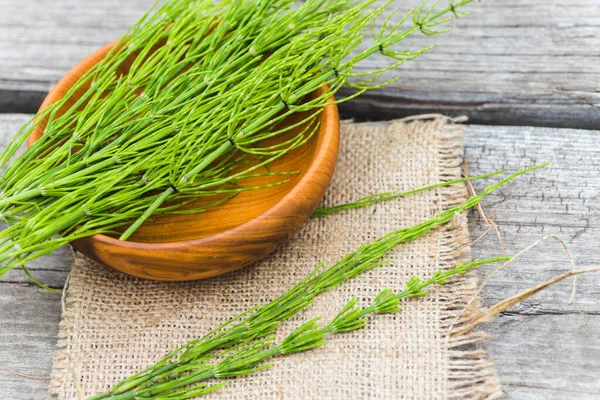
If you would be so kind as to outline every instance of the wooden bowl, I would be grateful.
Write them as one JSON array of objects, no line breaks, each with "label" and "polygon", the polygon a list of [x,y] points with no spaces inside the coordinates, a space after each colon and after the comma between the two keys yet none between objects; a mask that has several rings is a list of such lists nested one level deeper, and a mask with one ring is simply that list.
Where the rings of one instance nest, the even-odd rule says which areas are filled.
[{"label": "wooden bowl", "polygon": [[[179,281],[209,278],[232,271],[252,263],[264,257],[301,228],[322,198],[332,176],[337,159],[339,144],[339,118],[336,105],[332,104],[325,107],[320,116],[320,128],[309,142],[271,164],[275,171],[300,171],[288,183],[266,189],[246,191],[220,205],[198,214],[160,216],[152,221],[148,221],[127,241],[104,235],[96,235],[74,241],[72,245],[82,253],[94,260],[128,274],[146,279]],[[66,74],[49,93],[42,105],[40,110],[61,99],[83,74],[102,59],[116,43],[112,42],[86,58]],[[36,130],[29,138],[29,146],[44,134],[45,122],[41,120]],[[288,123],[296,120],[301,116],[294,116]],[[322,93],[323,88],[314,94]]]}]

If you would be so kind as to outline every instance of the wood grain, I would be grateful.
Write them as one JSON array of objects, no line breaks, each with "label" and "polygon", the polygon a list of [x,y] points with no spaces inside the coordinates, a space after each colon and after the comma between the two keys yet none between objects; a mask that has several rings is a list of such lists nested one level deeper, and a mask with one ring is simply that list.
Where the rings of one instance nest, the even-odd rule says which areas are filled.
[{"label": "wood grain", "polygon": [[[468,126],[466,137],[466,154],[470,162],[470,173],[477,174],[503,168],[514,170],[539,162],[552,161],[552,166],[536,172],[535,177],[522,177],[484,200],[483,206],[499,225],[507,251],[512,254],[546,235],[556,234],[566,241],[579,266],[599,265],[600,261],[600,175],[600,149],[596,145],[599,132],[544,128]],[[577,307],[567,304],[571,289],[570,282],[565,281],[503,314],[484,328],[492,335],[486,348],[495,360],[504,389],[510,399],[597,399],[600,387],[597,377],[600,366],[600,337],[597,333],[600,326],[600,274],[579,277]],[[50,372],[51,354],[55,341],[60,313],[60,296],[41,291],[15,270],[0,281],[0,337],[0,361],[15,369],[31,374],[45,375]],[[570,268],[569,261],[560,245],[550,239],[547,243],[492,280],[483,293],[484,304],[490,305]],[[47,382],[27,379],[5,372],[0,375],[0,392],[15,400],[41,399],[46,397]],[[71,262],[70,251],[66,249],[31,264],[34,274],[54,286],[61,287]],[[502,252],[493,233],[489,233],[473,247],[473,256],[478,258],[496,256]],[[0,116],[0,144],[4,142],[27,120],[27,116]],[[470,217],[470,228],[473,241],[485,231],[486,224],[474,212]],[[479,181],[475,186],[481,191],[486,184]],[[482,279],[489,273],[490,269],[481,271]]]},{"label": "wood grain", "polygon": [[0,318],[2,322],[0,330],[0,388],[3,399],[22,400],[43,399],[47,398],[48,380],[26,378],[6,369],[8,368],[23,373],[39,377],[44,377],[50,374],[61,312],[60,295],[27,285],[14,284],[2,282],[0,294]]},{"label": "wood grain", "polygon": [[[433,111],[451,114],[469,114],[472,123],[550,126],[597,129],[600,125],[600,10],[597,0],[579,0],[575,2],[556,0],[488,0],[468,6],[473,15],[451,23],[452,33],[430,37],[419,35],[405,43],[414,49],[434,44],[438,47],[414,62],[407,63],[389,75],[400,77],[399,81],[387,88],[368,93],[353,101],[339,106],[343,117],[364,120],[379,120]],[[0,0],[0,112],[35,112],[50,87],[72,66],[96,49],[120,36],[151,4],[152,0],[108,1],[76,0],[23,0],[19,2]],[[381,67],[383,60],[378,56],[358,67],[362,69]],[[421,0],[399,1],[394,5],[405,11]]]},{"label": "wood grain", "polygon": [[[524,176],[489,196],[484,202],[484,208],[499,226],[507,252],[512,255],[544,237],[556,235],[566,243],[578,267],[600,266],[600,149],[597,145],[598,131],[532,128],[528,127],[497,127],[469,126],[466,137],[466,154],[472,174],[503,168],[514,170],[550,160],[550,166],[529,176]],[[573,279],[566,280],[511,309],[483,328],[493,337],[487,344],[487,349],[498,366],[498,371],[504,389],[512,399],[600,399],[600,337],[597,332],[600,327],[600,273],[578,277],[576,305],[569,304]],[[551,238],[525,256],[512,267],[493,278],[483,293],[484,303],[489,306],[572,268],[569,259],[560,243]],[[473,247],[473,257],[482,258],[497,255],[501,252],[495,234],[491,231]],[[476,238],[488,228],[478,215],[472,214],[469,227],[472,238]],[[489,274],[491,269],[486,267],[483,275]]]}]

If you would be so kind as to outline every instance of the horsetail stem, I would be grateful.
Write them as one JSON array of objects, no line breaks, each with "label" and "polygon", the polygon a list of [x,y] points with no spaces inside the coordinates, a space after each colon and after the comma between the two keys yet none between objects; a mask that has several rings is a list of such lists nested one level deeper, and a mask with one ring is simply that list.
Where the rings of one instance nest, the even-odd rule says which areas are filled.
[{"label": "horsetail stem", "polygon": [[269,337],[250,342],[215,364],[206,364],[206,360],[196,368],[185,369],[188,374],[172,376],[171,371],[178,367],[182,367],[181,363],[171,364],[150,375],[155,379],[162,375],[164,379],[135,391],[127,392],[144,381],[140,378],[123,382],[117,391],[96,395],[87,400],[97,400],[101,399],[120,400],[143,398],[154,396],[173,396],[173,393],[180,393],[183,397],[168,397],[175,399],[184,399],[186,391],[176,392],[180,388],[215,378],[220,379],[236,377],[253,373],[269,367],[263,363],[271,358],[312,350],[326,344],[325,339],[328,335],[351,332],[365,327],[371,314],[395,313],[401,311],[401,299],[428,295],[423,289],[433,285],[443,285],[451,277],[458,274],[464,275],[473,268],[486,264],[511,260],[507,256],[474,261],[469,263],[459,263],[452,269],[445,271],[437,270],[427,281],[415,276],[408,280],[403,290],[396,293],[389,289],[382,290],[368,307],[357,308],[358,299],[351,299],[328,324],[321,326],[317,322],[322,318],[315,318],[304,323],[283,339],[280,343],[275,345],[273,338]]},{"label": "horsetail stem", "polygon": [[[510,175],[496,183],[488,186],[478,195],[471,197],[462,204],[444,211],[433,218],[410,227],[402,228],[387,234],[370,243],[363,244],[327,269],[323,270],[324,263],[319,264],[308,276],[297,284],[289,291],[266,305],[246,311],[221,327],[198,339],[194,340],[175,350],[153,366],[122,381],[109,392],[99,395],[109,397],[114,394],[121,396],[126,392],[137,393],[136,388],[143,390],[164,379],[168,382],[183,378],[180,374],[172,372],[177,368],[188,365],[203,364],[215,357],[215,352],[221,349],[235,348],[246,343],[254,343],[267,340],[273,335],[280,324],[303,310],[311,304],[317,296],[333,289],[352,278],[386,263],[383,257],[397,245],[415,240],[435,228],[453,220],[457,214],[475,206],[486,196],[518,176],[537,169],[545,167],[547,163],[528,168]],[[395,297],[388,291],[383,291],[375,300],[374,306],[365,313],[392,311],[401,297],[417,297],[424,294],[423,289],[431,284],[442,284],[449,276],[464,272],[471,268],[486,262],[495,262],[505,258],[497,258],[492,260],[476,261],[467,266],[459,264],[450,272],[437,272],[430,280],[422,281],[414,278],[407,282],[407,287]],[[334,320],[334,326],[341,331],[362,324],[363,311],[347,313],[354,306],[351,305]],[[171,383],[161,388],[173,388],[178,383]],[[172,369],[164,370],[166,365],[177,365]]]},{"label": "horsetail stem", "polygon": [[[358,49],[367,29],[387,11],[388,2],[371,10],[374,0],[308,0],[298,4],[293,0],[243,0],[228,2],[201,0],[169,0],[143,16],[109,52],[107,56],[82,76],[62,99],[41,112],[19,132],[0,156],[0,164],[6,163],[43,120],[46,125],[44,135],[9,166],[0,180],[0,213],[11,227],[0,233],[0,275],[69,241],[99,233],[117,235],[117,228],[129,225],[120,239],[127,239],[152,215],[174,212],[189,202],[191,196],[202,197],[232,190],[257,190],[270,185],[244,187],[240,183],[308,141],[318,128],[313,122],[324,106],[349,100],[360,93],[389,83],[376,83],[382,73],[420,55],[423,51],[396,50],[394,46],[414,33],[434,34],[435,27],[472,0],[462,0],[438,11],[418,8],[394,23],[390,14],[377,34],[372,28],[375,44],[364,50]],[[286,125],[286,118],[299,111],[312,113],[300,133],[275,145],[262,143],[299,127]],[[391,61],[389,66],[355,74],[355,65],[378,52]],[[356,94],[327,103],[345,83],[359,90]],[[321,95],[307,96],[325,85]],[[283,172],[270,170],[273,177]]]},{"label": "horsetail stem", "polygon": [[483,179],[500,174],[505,172],[505,169],[490,173],[452,180],[435,184],[404,192],[397,193],[385,192],[367,196],[350,203],[341,204],[329,207],[318,206],[310,217],[316,218],[351,209],[358,208],[411,195],[437,188],[446,187],[454,184],[461,183],[473,180]]}]

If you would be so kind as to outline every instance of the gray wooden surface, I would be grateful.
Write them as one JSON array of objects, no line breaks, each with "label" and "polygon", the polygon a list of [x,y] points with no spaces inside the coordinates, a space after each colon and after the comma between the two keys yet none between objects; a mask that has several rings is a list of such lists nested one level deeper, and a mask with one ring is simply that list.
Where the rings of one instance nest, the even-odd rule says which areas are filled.
[{"label": "gray wooden surface", "polygon": [[[509,255],[546,236],[558,235],[566,242],[578,266],[600,265],[600,149],[597,145],[599,132],[575,130],[571,128],[600,129],[600,6],[597,0],[487,0],[469,7],[473,15],[452,23],[453,33],[432,37],[416,37],[408,43],[413,49],[433,43],[439,46],[418,60],[402,67],[397,73],[401,79],[391,87],[368,94],[342,106],[343,117],[378,120],[431,111],[469,115],[472,123],[504,125],[534,125],[539,128],[471,125],[467,128],[466,151],[472,175],[502,168],[514,170],[539,162],[552,161],[552,166],[503,188],[484,201],[485,209],[499,225]],[[503,314],[484,328],[492,335],[486,347],[497,363],[499,374],[509,399],[600,399],[600,274],[579,277],[577,306],[567,304],[572,284],[567,280]],[[153,0],[106,1],[78,0],[0,0],[0,146],[29,118],[9,112],[33,113],[51,86],[77,61],[102,45],[120,36]],[[10,368],[41,377],[49,373],[60,317],[60,296],[37,288],[17,271],[0,278],[0,398],[20,400],[46,398],[47,381],[21,377],[5,369]],[[484,303],[490,305],[571,267],[559,242],[549,239],[508,270],[495,277],[483,292]],[[33,274],[53,287],[62,288],[72,258],[68,248],[32,263]],[[500,249],[493,231],[474,245],[473,253],[475,257],[498,256]],[[469,218],[473,240],[487,228],[475,212]],[[401,12],[420,0],[397,1]],[[361,68],[379,67],[382,60],[376,59]],[[569,129],[551,129],[538,126],[564,127]],[[482,279],[491,270],[481,270]]]},{"label": "gray wooden surface", "polygon": [[[472,175],[504,168],[513,171],[542,161],[552,161],[551,166],[532,175],[523,177],[487,198],[483,203],[485,209],[499,225],[507,252],[513,254],[545,236],[558,235],[566,242],[577,264],[581,267],[600,264],[600,149],[596,145],[599,132],[546,128],[487,126],[472,125],[467,128],[466,153]],[[581,276],[578,284],[577,307],[568,304],[572,282],[565,281],[503,314],[485,328],[492,336],[486,347],[497,364],[499,374],[509,399],[564,399],[567,395],[574,399],[596,399],[600,398],[600,274]],[[0,361],[11,368],[35,375],[47,375],[51,367],[51,354],[54,347],[60,316],[60,295],[48,293],[32,284],[20,272],[13,272],[0,279]],[[495,277],[483,292],[484,304],[490,305],[570,268],[569,260],[558,241],[548,240],[509,269]],[[5,398],[19,400],[44,398],[47,382],[20,377],[4,371],[0,376],[0,391]],[[31,269],[39,278],[55,287],[62,287],[70,262],[70,252],[66,248],[60,252],[32,263]],[[491,257],[502,253],[494,233],[490,232],[473,247],[473,257]],[[28,117],[19,115],[0,115],[0,138],[4,139],[14,133]],[[485,230],[486,225],[475,212],[469,220],[473,241]],[[488,267],[480,272],[482,278],[491,272]],[[477,182],[475,187],[482,190],[485,183]]]},{"label": "gray wooden surface", "polygon": [[[507,254],[514,254],[545,236],[558,235],[567,245],[578,267],[600,265],[600,150],[597,144],[599,132],[544,128],[471,126],[467,129],[466,154],[472,174],[504,168],[515,170],[537,163],[551,161],[552,165],[532,175],[525,176],[488,197],[483,203],[485,211],[499,224]],[[568,304],[573,280],[566,280],[505,313],[484,329],[493,336],[487,347],[497,366],[504,390],[514,399],[600,399],[600,273],[579,277],[576,306]],[[550,238],[526,255],[512,267],[493,278],[483,293],[484,304],[491,305],[571,268],[569,260],[560,243]],[[495,234],[491,232],[473,246],[473,256],[479,258],[497,255],[500,248]],[[476,214],[470,220],[470,232],[474,239],[488,227]]]},{"label": "gray wooden surface", "polygon": [[[432,111],[456,114],[468,113],[473,123],[549,126],[597,129],[600,125],[600,9],[598,0],[487,0],[469,6],[473,16],[451,22],[452,33],[431,37],[420,35],[407,41],[406,45],[415,50],[435,43],[438,47],[418,60],[404,65],[393,73],[401,79],[389,88],[375,91],[341,107],[344,116],[360,119],[384,119]],[[103,1],[83,0],[0,0],[0,112],[35,112],[48,89],[75,63],[100,46],[120,36],[154,0]],[[403,13],[422,0],[397,0],[396,4]],[[376,57],[361,66],[365,68],[381,66],[381,57]]]}]

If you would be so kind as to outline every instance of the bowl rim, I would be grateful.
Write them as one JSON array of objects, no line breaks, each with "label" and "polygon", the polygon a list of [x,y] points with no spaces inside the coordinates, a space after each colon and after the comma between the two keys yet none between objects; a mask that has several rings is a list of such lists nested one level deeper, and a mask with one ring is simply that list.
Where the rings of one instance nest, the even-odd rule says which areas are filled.
[{"label": "bowl rim", "polygon": [[[103,245],[125,249],[127,248],[139,250],[160,250],[179,249],[194,246],[209,245],[214,242],[218,242],[239,237],[241,233],[247,230],[251,231],[263,221],[289,216],[289,212],[282,212],[286,205],[293,203],[292,199],[301,194],[305,189],[313,184],[314,175],[318,174],[320,165],[333,153],[336,161],[339,148],[339,113],[333,96],[326,101],[331,104],[326,105],[320,115],[321,121],[318,139],[314,155],[308,169],[292,189],[275,204],[267,210],[240,225],[212,235],[196,239],[168,242],[139,242],[127,240],[123,241],[104,234],[97,234],[77,240],[91,240]],[[59,100],[76,82],[83,74],[105,57],[110,50],[121,41],[118,39],[102,47],[82,60],[67,72],[48,93],[38,111],[39,112]],[[45,123],[42,127],[37,126],[28,139],[28,147],[43,135],[45,128]],[[327,88],[326,84],[316,91],[323,93]]]}]

